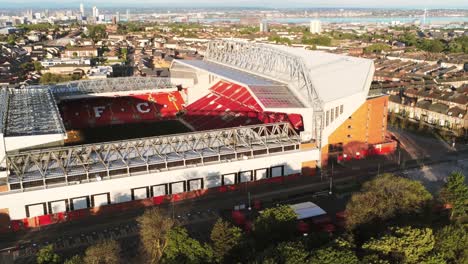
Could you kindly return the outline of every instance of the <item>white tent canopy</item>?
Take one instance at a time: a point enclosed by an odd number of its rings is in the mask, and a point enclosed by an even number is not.
[[[302,202],[304,203],[300,203],[291,205],[289,206],[294,210],[297,215],[297,219],[300,220],[304,219],[318,216],[325,215],[326,213],[323,209],[314,203],[310,202]]]

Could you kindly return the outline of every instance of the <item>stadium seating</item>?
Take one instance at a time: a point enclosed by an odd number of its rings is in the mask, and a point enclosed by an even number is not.
[[[181,112],[185,113],[182,118],[187,123],[196,131],[238,126],[244,126],[265,123],[290,122],[296,130],[302,130],[302,115],[269,112],[265,112],[247,88],[230,82],[220,81],[210,88],[210,92],[198,100],[186,106],[183,97],[184,91],[132,94],[124,96],[88,98],[77,100],[67,101],[60,103],[60,109],[64,121],[68,129],[78,129],[118,124],[150,122],[175,119],[177,113]]]
[[[64,121],[67,127],[73,129],[102,126],[117,124],[148,122],[158,121],[162,120],[175,119],[177,113],[183,110],[185,103],[181,92],[177,91],[171,92],[162,92],[156,93],[134,94],[126,96],[104,97],[88,98],[62,102],[59,107]]]
[[[263,123],[286,122],[290,122],[296,130],[302,130],[303,125],[301,115],[297,114],[289,114],[268,112],[264,112],[262,108],[257,102],[255,98],[251,95],[248,89],[239,85],[224,81],[220,81],[210,88],[210,93],[196,101],[186,107],[186,112],[183,119],[197,131],[228,127],[253,125]]]

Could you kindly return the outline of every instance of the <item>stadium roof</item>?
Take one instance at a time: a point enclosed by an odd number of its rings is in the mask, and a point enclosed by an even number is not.
[[[221,76],[230,80],[243,84],[250,86],[251,85],[269,86],[273,85],[279,85],[280,83],[243,71],[223,65],[214,62],[203,60],[175,60],[178,62],[197,68],[202,69],[216,75]]]
[[[305,107],[289,88],[285,84],[272,80],[256,75],[224,65],[214,62],[202,60],[178,60],[176,61],[194,68],[205,70],[222,78],[245,85],[250,88],[251,91],[266,108],[301,108]]]
[[[64,134],[65,130],[54,97],[49,89],[11,89],[9,94],[7,118],[6,117],[5,136],[24,136],[50,134]]]
[[[286,85],[282,85],[280,86],[249,86],[250,89],[264,106],[268,108],[300,108],[305,107],[290,90]]]
[[[266,45],[299,57],[303,60],[306,66],[313,85],[321,100],[326,102],[331,101],[365,91],[369,88],[366,85],[369,75],[373,73],[373,60],[328,53],[320,51],[314,51],[280,45]]]
[[[88,80],[76,81],[60,84],[37,86],[32,86],[29,88],[34,89],[41,88],[50,89],[57,98],[64,98],[68,96],[72,96],[113,92],[147,90],[170,88],[176,87],[171,82],[169,78],[139,77],[122,77],[120,78],[112,78],[92,80]]]

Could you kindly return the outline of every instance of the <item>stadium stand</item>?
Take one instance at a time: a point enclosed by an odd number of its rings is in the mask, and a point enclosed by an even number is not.
[[[126,96],[104,97],[100,97],[66,101],[62,101],[60,105],[60,110],[65,121],[65,125],[69,128],[75,129],[119,124],[161,121],[175,118],[178,112],[183,110],[185,102],[180,91],[174,91],[172,92],[159,92],[139,94],[134,94]]]
[[[372,60],[344,56],[295,48],[253,43],[218,40],[209,43],[203,60],[174,60],[171,65],[171,78],[150,78],[134,77],[91,80],[46,86],[32,86],[0,93],[0,212],[7,212],[14,230],[51,224],[114,210],[120,211],[144,202],[147,206],[199,197],[206,194],[244,189],[245,184],[272,184],[305,177],[315,177],[329,160],[361,158],[365,155],[390,153],[396,146],[386,138],[386,117],[388,97],[384,96],[369,97],[369,90],[373,77],[374,68]]]
[[[251,125],[264,123],[264,124],[280,122],[290,122],[296,130],[302,130],[302,117],[298,114],[290,114],[270,112],[265,112],[260,105],[252,95],[247,88],[227,81],[219,81],[209,89],[211,92],[186,107],[186,113],[183,118],[194,130],[199,131],[212,129],[222,127],[229,127]]]

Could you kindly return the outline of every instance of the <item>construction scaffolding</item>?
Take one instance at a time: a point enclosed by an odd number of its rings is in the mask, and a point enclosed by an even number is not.
[[[129,176],[140,173],[149,173],[211,163],[227,162],[233,160],[246,159],[269,155],[275,153],[299,150],[300,142],[300,137],[288,123],[267,124],[214,130],[165,136],[136,139],[98,144],[94,144],[23,152],[19,154],[7,154],[8,183],[11,190],[22,190],[28,188],[41,186],[46,187],[52,184],[70,184],[100,180],[106,178]]]

